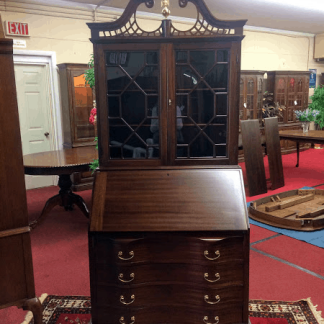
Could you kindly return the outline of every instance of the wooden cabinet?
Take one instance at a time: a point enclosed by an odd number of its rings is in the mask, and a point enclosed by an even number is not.
[[[95,127],[89,123],[90,112],[93,107],[93,101],[95,98],[92,90],[85,82],[84,74],[88,67],[86,64],[79,64],[66,63],[58,65],[59,69],[61,95],[63,132],[63,147],[66,148],[95,145]],[[72,174],[72,191],[80,191],[92,188],[93,182],[93,178],[90,171],[88,172],[80,172]]]
[[[58,64],[59,69],[61,97],[64,141],[63,146],[68,148],[73,147],[94,145],[95,131],[94,126],[89,123],[90,112],[93,107],[93,101],[94,99],[92,90],[85,82],[84,74],[88,67],[86,64],[79,64],[66,63],[62,64]]]
[[[279,118],[279,130],[293,130],[301,129],[301,124],[296,118],[294,111],[307,109],[309,97],[309,85],[310,71],[267,71],[267,90],[272,93],[274,93],[274,102],[279,102],[280,105],[283,105],[287,108],[283,111],[283,118]],[[296,151],[296,143],[291,141],[283,140],[281,142],[282,154],[289,153]],[[299,148],[304,149],[309,148],[309,144],[302,144]]]
[[[150,324],[165,323],[248,323],[248,278],[249,256],[249,231],[241,169],[237,167],[230,168],[218,167],[163,167],[157,170],[153,169],[106,170],[97,172],[93,196],[94,202],[89,233],[90,279],[92,303],[92,319],[94,324],[125,323],[137,322]]]
[[[36,297],[35,292],[30,235],[30,228],[28,223],[28,219],[24,172],[18,110],[14,70],[13,55],[13,40],[1,38],[2,32],[1,16],[0,19],[0,67],[4,77],[0,79],[0,111],[1,115],[0,126],[0,145],[1,157],[0,180],[0,213],[1,217],[0,226],[0,292],[0,309],[5,307],[16,306],[33,312],[35,324],[42,324],[42,305]],[[6,322],[4,318],[0,322]]]
[[[308,107],[309,93],[309,83],[310,71],[267,71],[267,88],[269,92],[274,93],[274,101],[280,103],[278,104],[283,105],[287,108],[283,112],[283,118],[279,118],[279,123],[287,124],[296,123],[297,121],[296,117],[294,113],[295,110],[303,110]]]
[[[264,77],[265,71],[242,70],[240,80],[240,110],[239,112],[240,120],[255,119],[259,119],[261,124],[262,116],[263,99],[264,87]]]
[[[199,0],[193,0],[199,9],[201,18],[192,29],[184,32],[173,26],[171,20],[164,20],[160,28],[154,32],[143,31],[136,21],[130,20],[138,4],[145,1],[131,1],[122,18],[114,23],[89,23],[92,35],[91,40],[94,44],[96,91],[98,113],[99,159],[101,167],[116,166],[141,166],[213,164],[237,164],[238,123],[240,55],[243,21],[228,22],[220,21],[211,16],[206,6]],[[185,0],[181,6],[187,5]]]

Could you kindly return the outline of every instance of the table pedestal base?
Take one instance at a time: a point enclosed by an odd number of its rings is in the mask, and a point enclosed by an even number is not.
[[[87,218],[89,218],[89,211],[82,197],[73,193],[71,189],[72,183],[71,179],[69,174],[63,174],[59,176],[58,186],[60,187],[59,194],[52,197],[47,201],[43,209],[41,214],[38,219],[30,223],[29,225],[31,228],[35,228],[47,215],[54,207],[58,205],[63,207],[67,210],[73,210],[73,205],[76,204]]]

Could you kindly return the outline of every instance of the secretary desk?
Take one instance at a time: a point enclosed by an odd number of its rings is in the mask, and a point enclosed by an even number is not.
[[[90,278],[93,324],[119,323],[124,324],[143,323],[147,324],[196,323],[248,323],[249,232],[249,228],[241,170],[238,166],[239,92],[241,44],[245,21],[223,21],[213,17],[203,0],[181,0],[177,3],[183,9],[189,2],[196,7],[197,18],[193,26],[184,31],[179,29],[168,17],[170,11],[168,1],[162,0],[162,13],[164,17],[159,28],[149,31],[141,29],[136,15],[138,6],[144,3],[149,9],[155,5],[153,0],[131,0],[120,18],[113,22],[103,23],[89,23],[94,52],[99,148],[99,167],[95,173],[91,219],[89,231]]]

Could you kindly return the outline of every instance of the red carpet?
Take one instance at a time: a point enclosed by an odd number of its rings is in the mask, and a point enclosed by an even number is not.
[[[41,225],[37,227],[31,233],[33,260],[35,277],[36,293],[39,296],[44,293],[66,296],[81,295],[90,296],[88,248],[88,221],[85,217],[77,208],[73,211],[66,211],[57,205]],[[250,271],[250,299],[277,300],[299,300],[311,297],[313,303],[318,306],[318,310],[324,311],[324,278],[323,271],[324,249],[316,248],[307,243],[280,236],[252,245]],[[270,190],[264,196],[292,189],[320,184],[324,184],[324,150],[315,150],[311,149],[300,154],[300,168],[295,168],[297,154],[283,155],[284,171],[286,186],[275,191]],[[47,199],[58,193],[58,187],[48,187],[48,188],[29,190],[27,194],[28,208],[30,221],[35,220],[40,213]],[[15,307],[0,310],[0,324],[20,324],[24,319],[26,312]],[[273,232],[256,226],[251,226],[251,243],[256,242],[277,235]],[[80,193],[87,205],[91,207],[91,189]],[[311,271],[320,276],[319,277],[282,262],[281,259]],[[254,197],[247,197],[248,201],[259,198],[259,195]],[[272,258],[277,257],[280,261]]]
[[[250,300],[249,307],[249,313],[251,324],[320,324],[323,320],[310,300],[302,300],[294,302],[274,301]],[[75,324],[91,324],[91,317],[90,313],[91,305],[90,298],[82,296],[62,296],[48,295],[43,304],[44,308],[43,315],[43,324],[60,324],[64,323]],[[29,321],[28,324],[32,324],[33,320]],[[222,324],[222,318],[218,319]]]
[[[295,153],[284,155],[282,157],[284,172],[285,182],[285,186],[281,188],[274,190],[268,190],[268,193],[262,194],[257,196],[249,197],[248,194],[248,190],[246,187],[247,195],[247,202],[261,198],[270,195],[281,192],[300,188],[304,186],[313,186],[321,184],[324,184],[324,149],[310,149],[300,153],[299,167],[297,168],[295,167],[297,159]],[[266,178],[270,178],[269,173],[268,160],[265,156],[264,162],[266,173]],[[245,167],[244,163],[240,163],[244,173],[245,178]]]
[[[324,276],[324,266],[323,249],[319,247],[309,244],[305,244],[304,242],[282,235],[277,237],[270,240],[253,245],[253,247],[259,250],[267,253],[271,255],[285,260],[296,265],[307,269],[314,272],[319,275]]]

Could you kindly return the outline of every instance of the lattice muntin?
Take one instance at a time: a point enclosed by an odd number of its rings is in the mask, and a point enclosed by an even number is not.
[[[162,34],[162,28],[161,26],[157,29],[153,31],[149,32],[145,31],[141,29],[137,22],[136,17],[136,13],[134,13],[127,23],[122,27],[115,30],[104,30],[99,32],[99,37],[103,38],[110,37],[160,37]]]
[[[189,36],[232,36],[236,34],[236,33],[235,29],[218,28],[211,25],[204,19],[203,15],[199,12],[198,11],[197,18],[195,25],[190,29],[186,31],[181,31],[177,29],[172,25],[171,30],[171,35],[174,36],[184,36],[182,37]]]

